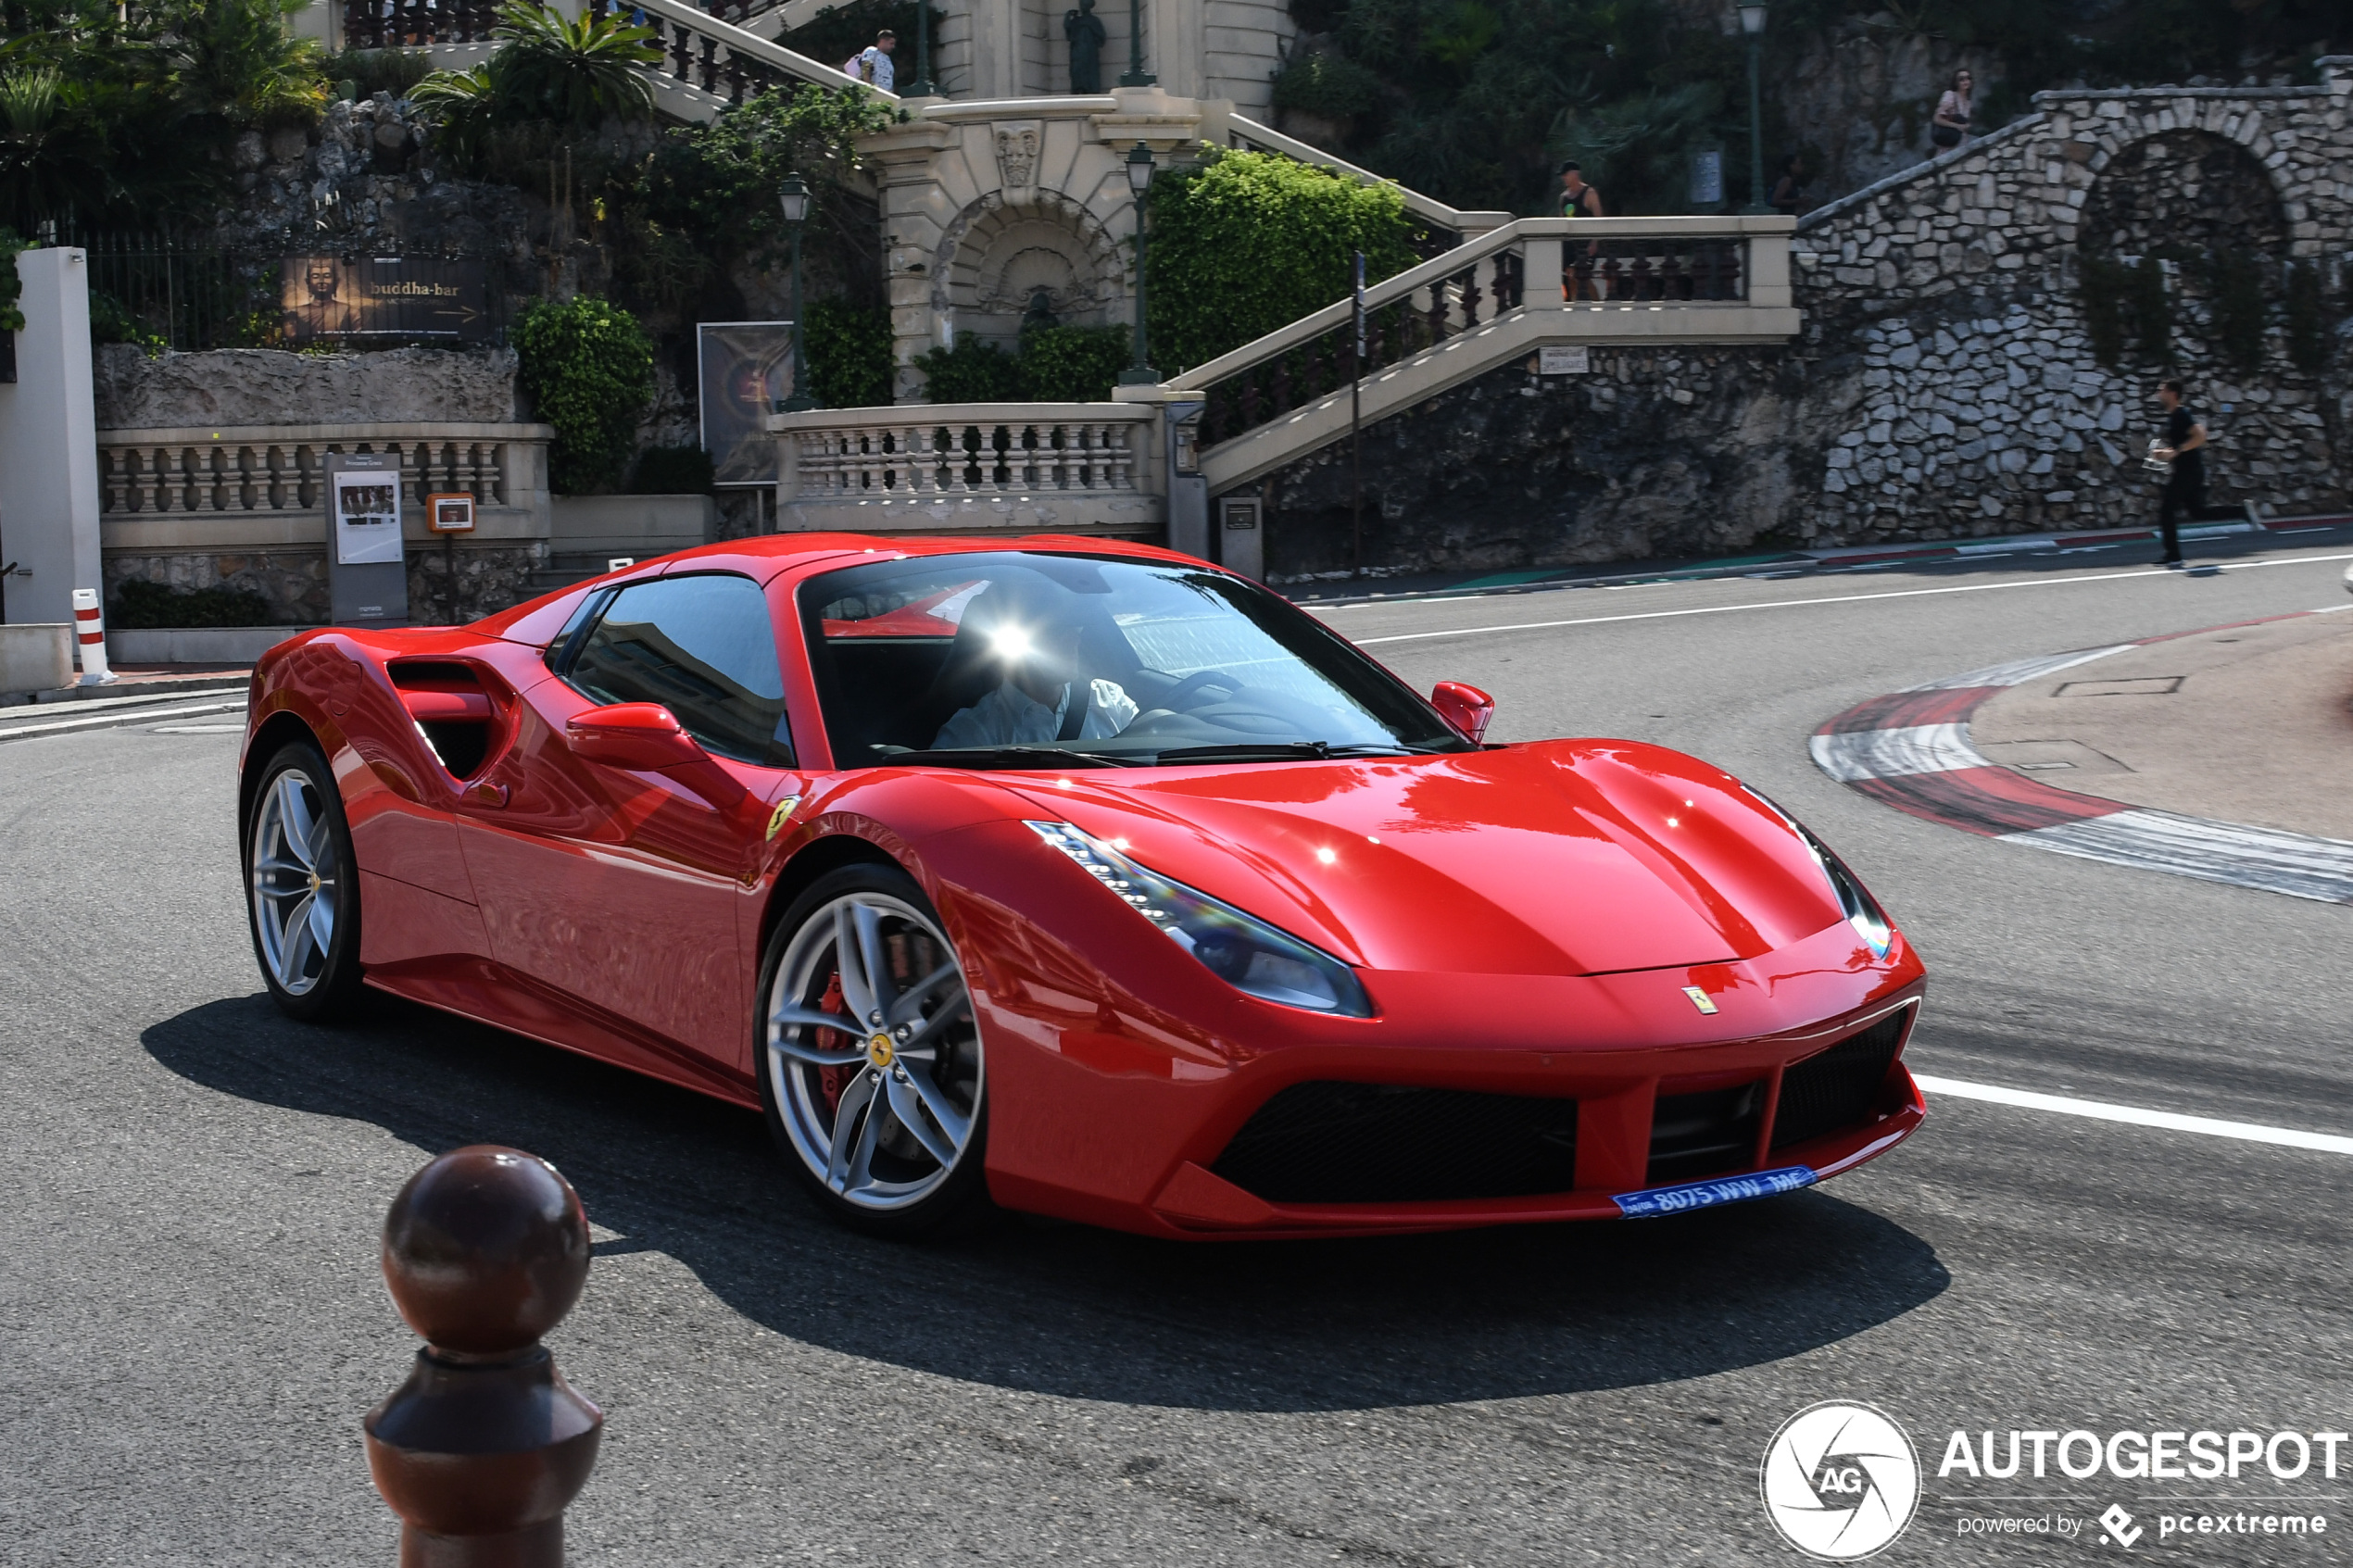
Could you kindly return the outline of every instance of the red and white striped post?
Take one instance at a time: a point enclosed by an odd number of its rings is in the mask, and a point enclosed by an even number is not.
[[[117,679],[108,667],[100,596],[94,589],[74,589],[72,596],[82,674],[80,684],[88,685],[113,684]]]

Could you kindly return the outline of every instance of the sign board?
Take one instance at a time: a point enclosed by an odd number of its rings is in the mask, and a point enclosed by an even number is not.
[[[1539,375],[1587,374],[1591,371],[1590,350],[1581,346],[1545,346],[1540,348],[1537,366]]]
[[[389,454],[330,452],[325,458],[325,499],[331,618],[338,625],[405,625],[409,619],[406,553],[402,528],[400,498],[402,473],[397,458]]]
[[[286,336],[298,345],[316,342],[364,344],[423,340],[463,344],[486,343],[492,338],[485,261],[479,257],[287,257],[283,261],[281,325]]]
[[[765,431],[764,420],[780,400],[792,395],[793,322],[698,322],[698,360],[701,445],[713,461],[714,483],[723,487],[773,487],[781,477],[776,439]]]
[[[475,527],[475,498],[469,493],[434,493],[425,497],[428,528],[434,533],[447,535],[472,533]]]
[[[1694,210],[1705,210],[1723,203],[1723,154],[1719,148],[1701,152],[1694,156],[1690,170],[1689,203]]]
[[[1218,563],[1232,571],[1252,578],[1263,578],[1265,571],[1265,546],[1261,500],[1253,496],[1231,496],[1219,498],[1220,518]]]

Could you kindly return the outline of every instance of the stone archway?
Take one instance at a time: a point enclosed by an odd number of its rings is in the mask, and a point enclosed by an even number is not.
[[[2077,244],[2086,253],[2106,256],[2208,256],[2231,248],[2264,257],[2285,257],[2291,235],[2285,209],[2271,173],[2249,149],[2228,138],[2199,130],[2175,130],[2157,133],[2126,145],[2112,155],[2090,188],[2077,227]]]
[[[1027,311],[1042,293],[1047,307],[1062,325],[1105,324],[1127,292],[1124,252],[1119,242],[1081,203],[1057,191],[1030,187],[988,192],[949,224],[936,249],[932,307],[937,319],[952,320],[957,336],[974,335],[1013,345]]]

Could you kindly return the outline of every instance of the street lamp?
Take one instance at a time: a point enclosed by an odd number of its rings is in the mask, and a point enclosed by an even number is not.
[[[803,315],[801,247],[802,231],[810,207],[810,191],[799,173],[787,173],[780,182],[779,198],[783,215],[791,235],[791,306],[793,320],[793,393],[777,406],[780,412],[806,411],[822,407],[810,392],[804,349],[805,325]]]
[[[1124,166],[1136,205],[1136,268],[1134,349],[1134,364],[1119,375],[1120,385],[1156,385],[1162,378],[1148,361],[1146,328],[1145,245],[1145,196],[1155,171],[1152,153],[1145,142],[1139,140],[1126,157]]]
[[[1118,85],[1125,87],[1146,87],[1155,85],[1157,76],[1144,72],[1143,66],[1140,0],[1131,0],[1130,44],[1130,64],[1128,71],[1118,79]]]
[[[915,78],[905,90],[905,95],[912,97],[929,97],[938,95],[937,89],[930,78],[929,0],[917,0],[917,19]]]
[[[1742,31],[1746,37],[1751,130],[1750,162],[1751,199],[1743,213],[1759,216],[1771,210],[1766,206],[1761,138],[1760,58],[1763,34],[1767,24],[1768,6],[1761,3],[1743,3],[1738,8]]]

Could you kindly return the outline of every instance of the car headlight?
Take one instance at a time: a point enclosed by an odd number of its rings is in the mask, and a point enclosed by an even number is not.
[[[1277,1004],[1353,1017],[1373,1017],[1370,999],[1353,970],[1341,960],[1243,911],[1140,866],[1115,848],[1064,822],[1032,822],[1027,823],[1047,844],[1065,854],[1218,977],[1245,993]]]
[[[1808,847],[1849,923],[1863,939],[1876,959],[1883,959],[1892,945],[1893,929],[1890,922],[1859,880],[1818,837],[1763,793],[1744,784],[1741,786],[1779,816]]]

